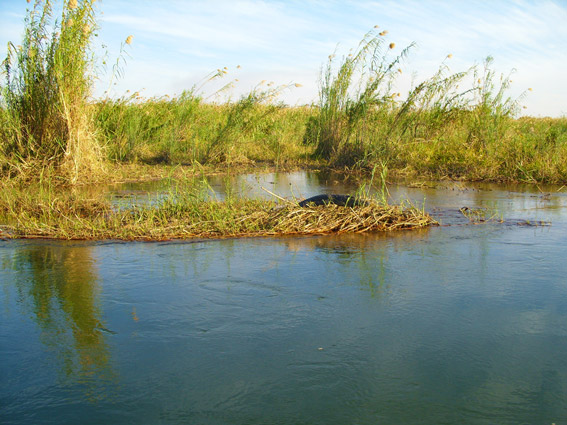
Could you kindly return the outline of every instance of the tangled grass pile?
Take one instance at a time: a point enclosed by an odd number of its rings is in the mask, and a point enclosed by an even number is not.
[[[269,211],[258,211],[245,218],[251,222],[257,222],[259,227],[265,230],[266,234],[281,235],[299,234],[300,235],[340,233],[359,233],[377,231],[389,231],[403,229],[419,228],[428,226],[436,222],[427,213],[414,207],[406,208],[402,205],[388,205],[375,202],[370,202],[367,206],[344,207],[331,204],[322,206],[302,207],[292,204],[279,209],[273,209]]]
[[[193,193],[171,194],[161,201],[119,208],[103,198],[89,199],[51,189],[43,191],[23,191],[5,188],[0,194],[0,238],[45,238],[75,240],[152,240],[275,236],[292,235],[318,235],[334,233],[356,233],[418,228],[429,226],[436,223],[425,211],[410,205],[390,205],[373,200],[364,206],[344,207],[333,205],[302,207],[295,202],[277,203],[273,201],[231,198],[222,201],[206,199]]]

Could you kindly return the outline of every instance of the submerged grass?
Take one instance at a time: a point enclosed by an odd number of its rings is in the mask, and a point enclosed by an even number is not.
[[[334,205],[301,208],[296,202],[277,203],[272,201],[230,198],[222,201],[208,199],[202,191],[187,191],[173,192],[163,200],[141,206],[118,208],[105,199],[78,198],[71,193],[64,193],[49,187],[33,191],[4,187],[0,196],[0,236],[6,238],[47,238],[93,240],[108,239],[131,240],[151,240],[272,236],[295,235],[317,235],[333,233],[384,231],[425,227],[436,223],[426,212],[412,206],[397,205],[393,206],[375,200],[362,207],[341,207]]]

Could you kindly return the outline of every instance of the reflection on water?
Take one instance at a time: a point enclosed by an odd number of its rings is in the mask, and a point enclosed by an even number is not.
[[[77,247],[73,245],[58,244],[54,245],[41,244],[37,246],[27,244],[22,248],[14,250],[11,256],[3,257],[2,266],[15,272],[12,284],[17,293],[17,298],[24,313],[32,318],[37,325],[40,332],[39,338],[46,348],[57,355],[60,367],[58,369],[64,379],[71,379],[86,384],[86,392],[90,391],[89,384],[95,380],[108,379],[111,374],[109,364],[109,350],[102,333],[105,329],[101,319],[100,291],[96,268],[91,256],[92,247],[87,246]]]
[[[347,272],[352,269],[356,270],[356,274],[350,275],[359,277],[356,283],[362,288],[367,288],[372,296],[379,296],[382,291],[387,290],[388,284],[385,279],[386,271],[386,266],[393,249],[394,256],[401,241],[407,247],[408,243],[413,250],[426,241],[430,228],[413,230],[409,236],[406,232],[386,233],[362,234],[331,235],[324,237],[287,238],[281,239],[288,251],[298,254],[314,251],[309,255],[331,255],[339,267]]]
[[[180,182],[173,179],[136,183],[119,184],[103,188],[114,202],[119,204],[125,201],[141,203],[157,199],[175,192],[181,186],[185,188],[190,186],[201,187],[205,181],[205,190],[214,198],[223,199],[228,193],[238,196],[245,197],[273,199],[272,195],[261,188],[265,188],[285,198],[306,198],[322,193],[335,193],[342,194],[355,193],[362,183],[368,183],[345,174],[315,171],[298,171],[297,172],[230,175],[215,175],[204,178],[200,176]],[[393,183],[387,187],[393,201],[410,200],[420,206],[426,200],[432,200],[430,208],[450,205],[458,208],[464,206],[497,206],[505,212],[511,204],[494,202],[500,200],[511,200],[515,210],[526,208],[530,209],[553,208],[565,206],[567,190],[564,186],[550,185],[500,185],[489,183],[469,183],[447,181],[412,185],[407,182]],[[374,185],[370,187],[371,194],[382,190],[375,180]]]
[[[392,186],[392,196],[416,199],[444,211],[455,211],[464,204],[473,207],[492,205],[509,218],[552,221],[552,227],[523,227],[513,223],[451,226],[405,232],[317,237],[296,237],[148,243],[62,243],[26,241],[0,241],[0,422],[4,424],[37,423],[106,423],[357,424],[396,423],[546,424],[567,422],[567,330],[566,198],[556,191],[548,198],[536,191],[524,193],[490,185],[470,186],[444,183],[439,189]],[[292,174],[286,177],[263,176],[260,182],[249,176],[251,187],[292,187],[306,197],[323,190],[339,192],[345,183],[318,176],[330,186],[316,187],[315,180]]]

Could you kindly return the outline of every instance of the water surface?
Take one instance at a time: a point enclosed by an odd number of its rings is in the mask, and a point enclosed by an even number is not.
[[[374,424],[379,423],[444,424],[567,424],[567,222],[567,198],[560,188],[525,188],[443,182],[432,188],[389,187],[393,199],[411,199],[434,211],[445,226],[384,234],[244,239],[160,243],[0,241],[0,424],[178,424]],[[307,197],[321,192],[342,193],[353,190],[353,184],[313,173],[244,176],[232,182],[213,180],[210,185],[222,196],[228,186],[264,197],[261,185],[286,196]],[[457,213],[462,206],[487,208],[506,219],[504,223],[470,224]],[[528,226],[526,222],[549,221],[552,226]],[[148,193],[158,189],[128,188]]]

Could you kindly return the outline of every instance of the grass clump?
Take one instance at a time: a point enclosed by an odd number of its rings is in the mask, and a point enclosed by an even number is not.
[[[90,51],[90,41],[96,29],[94,0],[70,0],[64,2],[60,19],[54,21],[52,0],[36,0],[32,9],[28,10],[22,44],[17,46],[9,42],[7,56],[3,63],[6,81],[1,91],[0,104],[2,111],[0,134],[2,141],[1,148],[4,172],[20,172],[39,163],[41,167],[54,166],[72,182],[97,171],[102,159],[100,148],[96,142],[90,107],[88,103],[93,83],[93,57]]]
[[[401,205],[393,206],[376,201],[360,207],[341,207],[334,205],[302,208],[295,202],[287,202],[282,205],[272,201],[231,198],[221,201],[210,198],[201,188],[181,189],[158,201],[124,208],[118,208],[105,199],[97,197],[89,199],[49,187],[31,191],[4,184],[0,199],[0,236],[6,238],[47,238],[92,240],[109,239],[132,240],[150,240],[271,236],[294,235],[316,235],[334,233],[385,231],[426,227],[436,222],[423,211],[413,207]]]
[[[326,164],[370,171],[378,164],[386,164],[394,174],[415,174],[435,178],[535,182],[565,182],[565,161],[560,159],[567,148],[563,126],[564,119],[529,119],[531,126],[525,126],[526,119],[517,119],[521,101],[526,93],[515,99],[507,95],[511,81],[509,75],[498,75],[493,68],[493,59],[489,56],[481,66],[473,66],[464,71],[452,73],[448,65],[451,55],[447,56],[435,74],[414,85],[404,97],[395,92],[396,77],[403,71],[398,67],[411,50],[412,44],[397,55],[390,54],[395,43],[388,44],[384,38],[385,33],[370,32],[364,38],[356,50],[342,59],[338,66],[334,66],[335,55],[331,55],[321,77],[318,109],[308,118],[304,142],[313,147],[315,157]]]
[[[363,39],[355,51],[342,58],[337,70],[335,70],[335,54],[330,55],[326,66],[321,74],[319,101],[319,114],[311,119],[305,138],[305,142],[316,144],[315,155],[320,158],[337,163],[351,162],[366,155],[365,132],[364,123],[371,112],[375,115],[380,112],[388,112],[391,108],[393,100],[391,88],[397,74],[397,66],[407,55],[413,45],[409,46],[398,55],[390,59],[390,51],[395,47],[394,43],[388,44],[384,38],[385,32],[378,33],[371,31]]]
[[[303,208],[293,205],[274,211],[254,213],[249,219],[258,221],[262,223],[269,223],[273,234],[305,234],[356,233],[379,231],[391,231],[401,229],[419,228],[428,226],[434,223],[433,219],[423,211],[412,207],[407,208],[402,205],[393,206],[376,202],[370,202],[367,206],[343,207],[332,204],[321,206]]]

